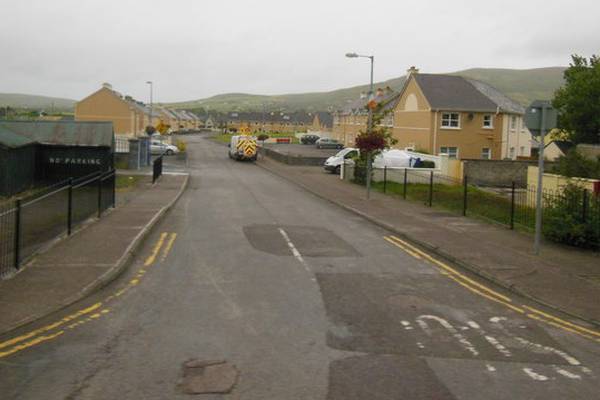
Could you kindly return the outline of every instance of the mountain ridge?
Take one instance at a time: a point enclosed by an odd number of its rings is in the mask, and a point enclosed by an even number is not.
[[[201,99],[164,104],[168,106],[190,109],[208,108],[212,111],[222,112],[227,111],[262,111],[264,102],[266,109],[284,109],[288,111],[304,110],[309,111],[317,111],[342,108],[347,101],[355,99],[363,92],[368,90],[368,85],[359,85],[330,91],[269,95],[238,93],[225,93]],[[527,69],[491,68],[474,68],[448,73],[446,75],[457,75],[482,81],[493,86],[505,94],[523,105],[527,105],[535,99],[551,99],[555,90],[563,84],[563,74],[566,67],[544,67]],[[395,90],[400,90],[406,76],[402,76],[374,83],[375,88],[389,86]]]

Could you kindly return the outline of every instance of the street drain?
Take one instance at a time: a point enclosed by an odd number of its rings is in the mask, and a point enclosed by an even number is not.
[[[239,372],[236,366],[224,360],[203,360],[193,359],[183,363],[183,377],[179,384],[180,389],[187,394],[225,394],[230,393],[237,381]]]

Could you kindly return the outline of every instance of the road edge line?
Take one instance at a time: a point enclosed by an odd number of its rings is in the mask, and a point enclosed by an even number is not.
[[[161,208],[136,236],[126,249],[124,253],[114,265],[107,271],[82,289],[76,294],[68,298],[55,307],[42,313],[33,316],[21,321],[17,324],[0,333],[0,337],[8,335],[15,331],[60,311],[80,301],[98,291],[116,279],[125,271],[134,255],[136,251],[154,227],[164,215],[168,211],[172,208],[182,195],[188,186],[190,174],[188,174],[175,198],[166,205]]]
[[[510,292],[548,308],[568,316],[590,324],[600,329],[600,322],[577,314],[552,304],[520,290],[482,271],[477,267],[459,259],[439,249],[438,247],[424,241],[416,239],[397,229],[393,226],[352,207],[346,205],[322,195],[304,184],[296,181],[291,178],[273,170],[261,163],[254,163],[259,167],[301,188],[317,197],[363,218],[377,226],[393,233],[399,236],[403,239],[469,272]]]

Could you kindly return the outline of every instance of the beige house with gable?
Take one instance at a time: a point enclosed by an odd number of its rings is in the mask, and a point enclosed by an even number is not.
[[[407,78],[401,91],[383,100],[391,111],[384,121],[384,125],[389,126],[398,142],[395,147],[410,149],[436,155],[443,153],[458,159],[515,159],[519,156],[531,156],[531,134],[524,128],[523,121],[524,108],[491,86],[481,82],[454,75],[422,74],[413,66],[408,72]],[[358,130],[364,130],[366,123],[364,115],[355,115],[347,114],[338,116],[334,122],[334,135],[348,146],[354,145],[352,140]],[[351,122],[343,124],[344,120]]]

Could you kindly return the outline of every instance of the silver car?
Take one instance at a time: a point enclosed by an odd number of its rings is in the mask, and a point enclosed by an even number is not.
[[[316,147],[319,149],[341,149],[344,147],[342,143],[335,139],[327,138],[320,138],[320,139],[316,141]]]

